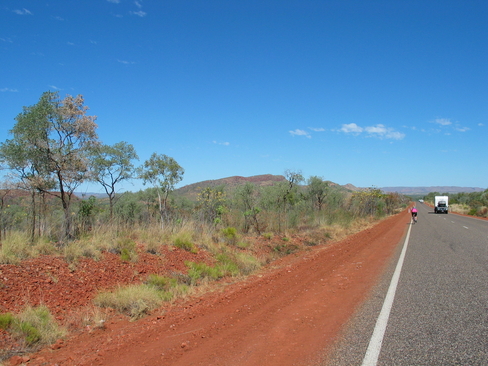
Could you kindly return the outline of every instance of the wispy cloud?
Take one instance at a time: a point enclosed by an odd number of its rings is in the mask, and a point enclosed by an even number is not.
[[[120,0],[107,0],[108,2],[118,4],[120,3]]]
[[[1,87],[0,92],[18,92],[18,90],[16,89],[6,88],[2,88]]]
[[[135,16],[143,17],[147,15],[147,13],[143,11],[138,11],[136,12],[131,12],[132,15],[137,15]]]
[[[392,128],[388,127],[382,124],[379,124],[372,126],[361,127],[355,123],[351,123],[349,124],[343,124],[339,131],[348,134],[359,135],[365,133],[367,137],[372,137],[382,139],[387,139],[400,140],[404,138],[405,134],[397,131]]]
[[[230,143],[228,142],[218,142],[214,140],[213,142],[214,144],[226,146],[230,146]]]
[[[23,8],[24,9],[17,9],[13,10],[13,12],[19,15],[33,15],[32,12],[27,9]]]
[[[117,59],[117,62],[121,63],[125,65],[129,65],[134,64],[136,63],[132,61],[129,61]]]
[[[309,127],[309,129],[315,132],[323,132],[326,130],[323,128],[317,128]]]
[[[293,131],[289,131],[289,133],[293,136],[303,136],[309,138],[311,138],[311,135],[306,131],[298,129],[297,129]]]
[[[0,37],[0,41],[9,43],[13,43],[12,39],[8,38],[4,38]]]
[[[56,90],[62,90],[62,89],[58,87],[53,85],[49,85],[49,88]]]
[[[449,130],[443,130],[440,128],[446,128],[459,132],[466,132],[470,130],[470,128],[465,126],[463,126],[458,122],[454,122],[450,120],[452,119],[446,118],[437,118],[434,120],[430,122],[440,126],[438,130],[435,132],[443,132],[447,134],[450,134]]]
[[[450,119],[440,118],[438,118],[433,121],[433,123],[434,123],[444,126],[452,125],[452,121],[451,123]]]

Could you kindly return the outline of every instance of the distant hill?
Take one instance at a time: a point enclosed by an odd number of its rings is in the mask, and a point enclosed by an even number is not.
[[[400,194],[407,195],[426,195],[432,192],[446,193],[450,193],[454,194],[464,192],[462,193],[480,192],[484,191],[484,188],[474,187],[468,187],[446,186],[433,186],[429,187],[387,187],[379,188],[384,192],[396,192]]]
[[[287,181],[283,175],[276,175],[266,174],[264,175],[258,175],[249,177],[235,176],[213,180],[204,181],[192,184],[176,189],[174,193],[194,199],[202,189],[209,187],[216,187],[221,185],[225,186],[227,191],[231,191],[235,188],[248,182],[260,187],[271,186],[279,182]],[[356,191],[365,190],[362,188],[358,188],[350,184],[342,186],[333,182],[328,181],[331,187],[334,187],[341,190],[350,191]]]
[[[249,182],[261,187],[274,185],[279,182],[286,181],[286,178],[282,175],[263,174],[249,177],[235,176],[219,179],[202,181],[184,186],[173,191],[178,195],[185,196],[194,200],[201,190],[210,187],[216,187],[222,185],[226,186],[226,190],[231,191],[238,186],[242,185]],[[424,196],[431,192],[447,193],[474,192],[481,192],[485,190],[484,188],[474,187],[440,186],[432,186],[430,187],[387,187],[377,188],[386,193],[395,192],[404,195]],[[356,191],[364,191],[369,188],[357,187],[349,183],[344,185],[340,185],[331,181],[328,181],[331,187],[335,187],[342,190],[355,192]],[[108,196],[103,193],[86,193],[76,192],[76,196],[82,199],[86,199],[93,195],[97,198],[105,198]]]
[[[248,182],[252,183],[258,186],[270,186],[278,182],[286,181],[285,177],[281,175],[275,175],[267,174],[265,175],[258,175],[249,177],[235,176],[213,180],[208,180],[187,185],[182,187],[175,190],[175,193],[178,194],[189,197],[195,197],[203,189],[210,187],[216,187],[221,185],[225,185],[227,189],[231,190],[236,187],[244,184]]]

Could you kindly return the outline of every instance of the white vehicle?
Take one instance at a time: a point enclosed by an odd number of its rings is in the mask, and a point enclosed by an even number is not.
[[[448,214],[448,196],[435,196],[434,208],[434,212],[437,213],[443,213]]]

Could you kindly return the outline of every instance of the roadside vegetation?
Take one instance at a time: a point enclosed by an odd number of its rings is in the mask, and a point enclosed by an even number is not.
[[[0,163],[7,173],[0,184],[0,264],[16,264],[23,260],[44,255],[62,256],[76,273],[76,262],[83,257],[100,260],[105,252],[115,253],[124,262],[137,262],[142,252],[160,256],[164,245],[194,253],[205,250],[211,258],[210,263],[187,261],[185,273],[149,274],[144,283],[118,288],[111,292],[101,291],[93,301],[97,307],[114,309],[136,320],[169,301],[186,296],[209,283],[225,277],[247,276],[272,260],[296,251],[299,247],[289,238],[299,235],[305,239],[305,245],[311,247],[356,232],[375,221],[408,207],[409,199],[394,193],[386,194],[375,188],[353,192],[314,175],[307,179],[298,171],[286,171],[282,179],[265,185],[248,182],[236,186],[208,185],[184,195],[174,188],[183,178],[184,170],[174,159],[163,154],[155,153],[138,168],[135,164],[139,157],[131,144],[122,142],[109,146],[103,144],[96,135],[96,117],[89,116],[82,96],[61,98],[57,93],[45,92],[35,106],[27,107],[15,118],[16,122],[11,131],[12,138],[0,144]],[[26,309],[27,314],[36,310],[39,322],[23,314],[0,314],[0,327],[19,337],[23,335],[26,345],[45,344],[54,341],[44,333],[60,338],[63,332],[53,328],[45,332],[42,327],[55,324],[46,308]],[[98,182],[107,194],[104,198],[77,196],[74,191],[84,182]],[[120,182],[139,178],[149,187],[138,192],[116,193]],[[265,253],[256,249],[255,240],[263,240],[267,249]]]

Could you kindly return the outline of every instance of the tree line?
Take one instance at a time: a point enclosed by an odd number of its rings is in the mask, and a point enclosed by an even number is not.
[[[266,231],[280,232],[358,216],[380,216],[389,214],[406,205],[406,198],[396,194],[385,194],[374,188],[364,191],[352,193],[333,185],[319,177],[313,176],[306,180],[299,171],[286,171],[284,181],[265,187],[247,183],[230,191],[224,186],[202,188],[196,200],[176,194],[175,187],[183,178],[184,170],[174,158],[155,152],[139,166],[134,165],[139,159],[133,146],[124,141],[108,146],[98,139],[96,116],[90,116],[81,94],[75,97],[68,95],[62,100],[58,93],[49,91],[42,94],[37,104],[23,108],[10,132],[11,138],[0,144],[0,165],[9,171],[0,188],[0,234],[5,235],[10,230],[28,230],[32,241],[43,236],[62,244],[85,234],[97,226],[111,224],[121,228],[140,226],[157,225],[164,230],[188,220],[200,223],[200,227],[237,227],[240,231],[261,234]],[[106,199],[91,198],[82,200],[75,196],[76,189],[86,182],[99,182],[107,195]],[[140,178],[148,188],[137,192],[116,193],[121,182]],[[20,189],[26,194],[13,200],[12,193]]]
[[[123,141],[112,145],[105,145],[100,141],[96,132],[96,116],[87,115],[88,109],[81,94],[75,97],[68,95],[62,100],[58,93],[49,91],[42,94],[37,104],[27,107],[15,118],[16,122],[10,133],[13,137],[0,144],[0,163],[10,171],[3,189],[16,188],[30,192],[31,201],[31,238],[35,237],[37,228],[41,228],[45,225],[36,222],[39,210],[44,211],[46,207],[46,196],[58,199],[62,206],[63,218],[59,238],[61,242],[73,238],[72,217],[71,207],[75,190],[84,182],[95,181],[102,185],[109,199],[110,219],[113,215],[113,209],[116,198],[116,186],[122,182],[136,177],[154,186],[157,190],[161,217],[164,217],[168,194],[183,177],[184,171],[173,158],[162,154],[154,153],[142,166],[135,168],[134,161],[139,159],[133,145]],[[40,220],[46,217],[42,214]]]

